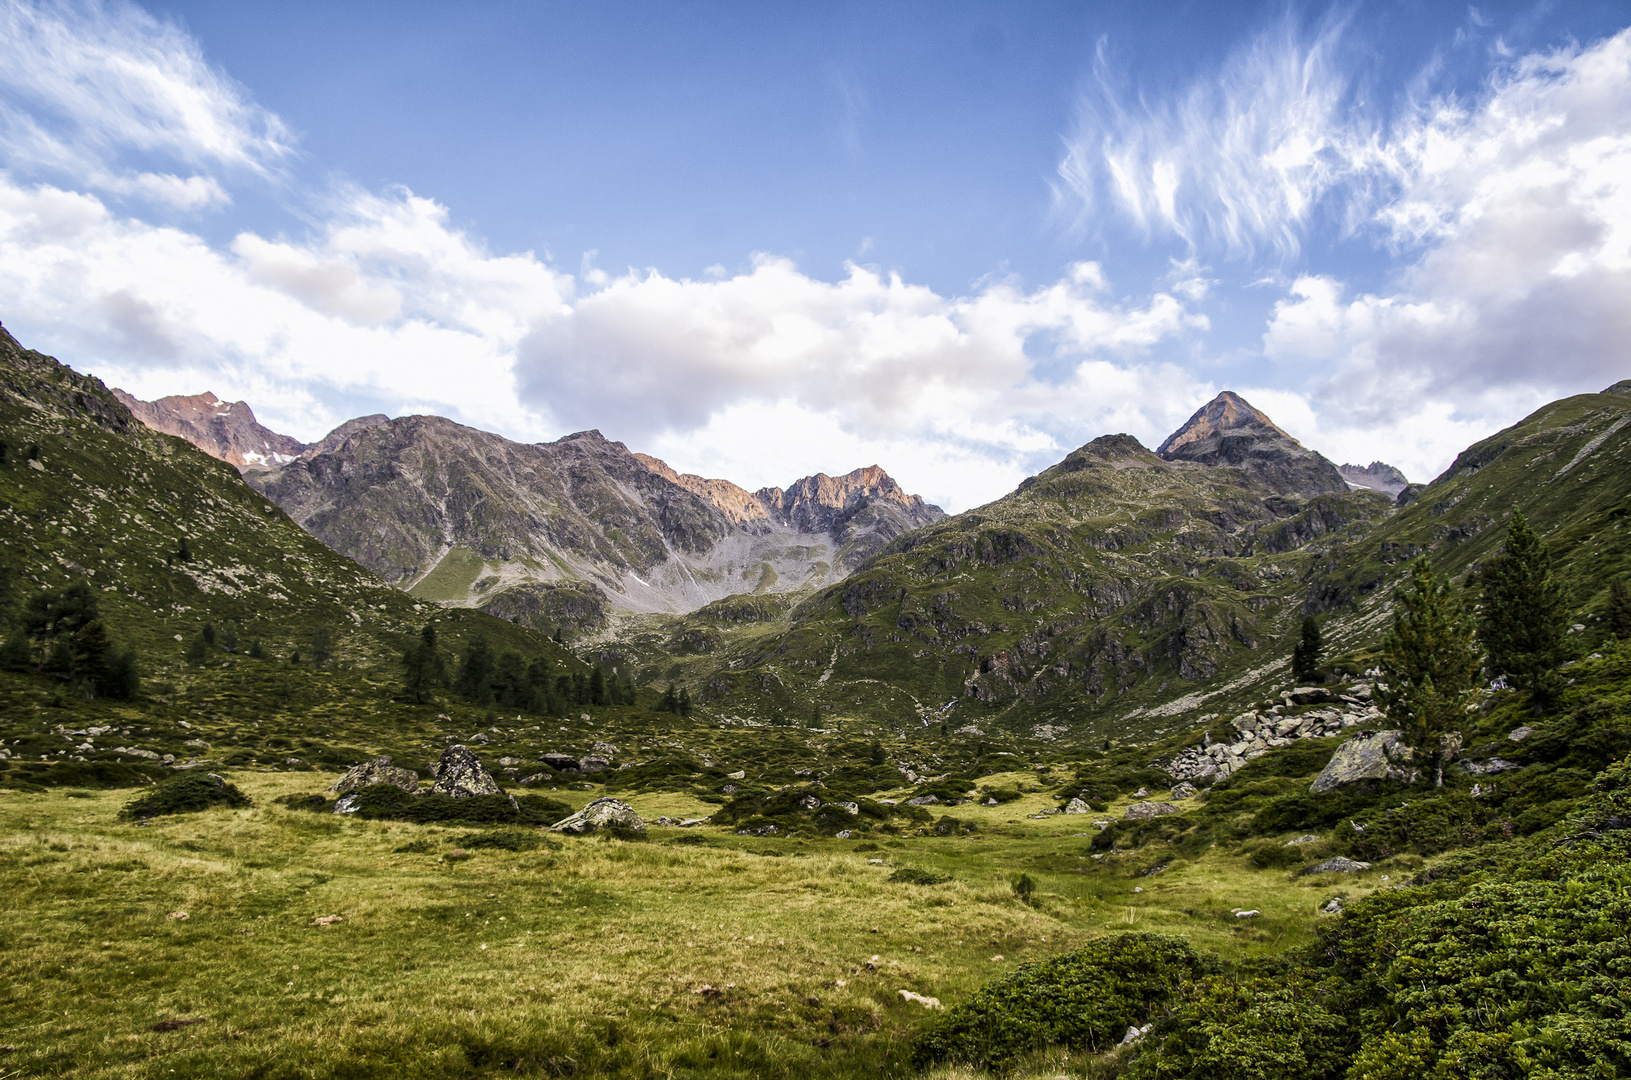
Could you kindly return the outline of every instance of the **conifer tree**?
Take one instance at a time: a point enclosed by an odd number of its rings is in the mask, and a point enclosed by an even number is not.
[[[320,668],[332,658],[334,645],[333,634],[331,628],[322,624],[313,631],[308,643],[312,661],[314,668]]]
[[[1393,626],[1384,638],[1376,695],[1390,719],[1401,727],[1419,754],[1425,752],[1430,758],[1436,787],[1442,786],[1444,736],[1461,729],[1466,717],[1466,695],[1474,687],[1480,664],[1474,643],[1475,623],[1449,581],[1435,574],[1426,556],[1412,564],[1409,585],[1400,587],[1393,604]]]
[[[1538,707],[1552,700],[1563,686],[1558,669],[1568,658],[1568,617],[1560,584],[1552,577],[1548,550],[1519,511],[1512,512],[1503,553],[1491,560],[1482,571],[1483,601],[1477,636],[1487,653],[1490,675],[1504,676],[1511,687],[1528,691]]]
[[[1322,637],[1317,624],[1312,616],[1303,616],[1300,639],[1293,652],[1292,664],[1294,680],[1301,686],[1321,681],[1319,666],[1323,645]]]
[[[598,664],[592,670],[589,678],[588,691],[589,703],[596,705],[606,705],[606,683],[603,671]]]
[[[674,683],[670,682],[667,687],[658,706],[660,712],[677,713],[679,701]]]
[[[480,704],[486,704],[491,701],[494,660],[491,650],[484,636],[478,635],[468,644],[455,680],[455,691],[467,700]]]
[[[689,717],[693,707],[690,695],[688,689],[681,687],[677,704],[679,714],[683,717]]]
[[[437,635],[434,625],[427,623],[422,629],[419,639],[405,650],[402,662],[404,691],[409,700],[416,704],[425,704],[433,700],[435,691],[446,685],[447,678],[445,661],[437,647]]]

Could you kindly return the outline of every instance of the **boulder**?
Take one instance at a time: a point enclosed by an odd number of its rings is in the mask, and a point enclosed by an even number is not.
[[[1333,872],[1348,873],[1361,871],[1370,869],[1371,863],[1356,861],[1343,856],[1336,856],[1309,868],[1304,872],[1311,874]]]
[[[941,801],[935,795],[923,795],[906,800],[906,804],[915,806],[936,805]]]
[[[1181,809],[1172,803],[1138,802],[1129,806],[1123,815],[1126,819],[1137,820],[1178,813]]]
[[[1330,690],[1322,687],[1305,687],[1295,687],[1285,695],[1293,705],[1307,705],[1321,703],[1335,700],[1337,695]]]
[[[591,802],[581,810],[550,827],[551,831],[581,835],[607,827],[619,827],[641,832],[645,832],[645,822],[629,804],[613,798],[603,797]]]
[[[1507,737],[1511,741],[1520,743],[1538,730],[1532,726],[1525,725],[1517,728],[1510,732]]]
[[[538,761],[546,765],[551,769],[558,772],[575,772],[579,770],[579,763],[578,759],[569,755],[556,753],[545,753],[540,755]]]
[[[619,752],[617,747],[604,741],[596,741],[592,747],[592,752],[608,759],[614,757]]]
[[[1071,799],[1064,809],[1064,813],[1069,814],[1085,814],[1089,813],[1091,808],[1088,803],[1078,797]],[[995,805],[995,800],[991,800],[991,804]]]
[[[580,759],[579,764],[580,771],[586,774],[590,774],[605,770],[610,767],[610,762],[604,757],[597,754],[591,754]]]
[[[479,795],[498,795],[503,793],[474,753],[465,746],[456,744],[445,749],[434,767],[436,780],[431,792],[461,798]]]
[[[1198,790],[1194,785],[1187,782],[1183,782],[1173,787],[1170,792],[1170,801],[1177,801],[1189,799],[1194,797],[1198,794]]]
[[[1415,778],[1416,772],[1410,765],[1413,755],[1411,749],[1401,741],[1403,734],[1395,729],[1349,739],[1338,746],[1331,759],[1309,788],[1312,793],[1323,794],[1355,783],[1392,781],[1407,782]]]
[[[382,783],[390,784],[410,793],[416,793],[420,777],[412,770],[393,766],[391,756],[380,756],[352,767],[328,789],[342,795],[367,786]]]

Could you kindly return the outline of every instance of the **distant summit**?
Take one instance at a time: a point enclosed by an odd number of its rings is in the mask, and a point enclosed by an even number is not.
[[[1398,495],[1410,483],[1401,471],[1390,465],[1378,461],[1371,463],[1368,467],[1349,464],[1344,464],[1338,467],[1338,471],[1351,487],[1373,490],[1391,497]]]
[[[1203,407],[1161,444],[1156,453],[1165,460],[1238,468],[1279,494],[1307,498],[1318,494],[1347,491],[1350,487],[1334,464],[1316,452],[1309,450],[1233,391],[1224,391]]]
[[[288,436],[271,431],[257,421],[249,405],[242,401],[223,403],[211,392],[195,395],[176,395],[145,402],[116,387],[110,392],[148,428],[182,438],[212,456],[229,462],[242,472],[255,469],[272,469],[294,460],[307,449],[306,445]]]

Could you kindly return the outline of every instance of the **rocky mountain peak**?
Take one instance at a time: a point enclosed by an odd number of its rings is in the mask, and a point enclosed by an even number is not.
[[[1199,410],[1181,427],[1167,438],[1156,451],[1160,456],[1193,459],[1180,452],[1182,448],[1241,431],[1262,431],[1276,435],[1300,447],[1296,440],[1273,423],[1271,419],[1234,392],[1225,390]]]
[[[1203,407],[1161,444],[1156,453],[1165,460],[1238,468],[1276,493],[1306,498],[1319,494],[1349,491],[1349,486],[1334,464],[1321,455],[1306,448],[1238,394],[1225,390]]]
[[[171,395],[147,403],[118,388],[110,391],[138,420],[151,429],[182,438],[212,456],[229,462],[241,471],[275,468],[299,457],[309,447],[295,439],[267,429],[257,421],[250,406],[242,401],[225,403],[210,391],[195,395]]]
[[[1409,485],[1409,481],[1399,469],[1382,462],[1374,461],[1368,466],[1345,464],[1338,467],[1339,474],[1354,488],[1363,488],[1379,492],[1390,496],[1395,496]]]

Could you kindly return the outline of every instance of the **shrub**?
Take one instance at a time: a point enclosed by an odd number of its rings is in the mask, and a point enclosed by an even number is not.
[[[196,812],[219,806],[238,808],[251,806],[251,800],[238,789],[218,775],[188,772],[172,777],[128,804],[119,815],[126,820],[143,820],[162,815]]]
[[[293,794],[280,797],[274,800],[274,804],[286,806],[289,810],[300,810],[321,813],[331,812],[333,804],[321,794]]]
[[[1027,904],[1031,904],[1036,888],[1036,881],[1029,875],[1022,872],[1012,883],[1012,891],[1021,901]]]
[[[1005,1074],[1022,1053],[1054,1046],[1100,1050],[1116,1045],[1128,1027],[1143,1022],[1168,1001],[1180,983],[1203,967],[1200,956],[1184,941],[1164,935],[1130,933],[1099,939],[1081,949],[1025,966],[978,989],[968,1001],[949,1010],[913,1041],[911,1063],[920,1069],[941,1061],[959,1061]]]
[[[467,849],[495,849],[516,852],[531,850],[544,846],[557,851],[563,846],[558,842],[533,832],[509,829],[464,834],[451,842],[457,847]]]
[[[913,867],[900,867],[893,872],[887,880],[893,883],[904,883],[918,885],[935,885],[945,883],[953,880],[951,875]]]

